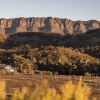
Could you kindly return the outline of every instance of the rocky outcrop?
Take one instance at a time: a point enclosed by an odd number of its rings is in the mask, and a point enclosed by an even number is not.
[[[50,33],[65,34],[63,35],[68,34],[77,34],[86,32],[90,30],[100,28],[100,21],[93,20],[87,21],[74,21],[67,19],[63,19],[50,17],[44,18],[46,17],[36,18],[37,17],[26,18],[20,17],[22,18],[6,19],[0,19],[0,33],[4,33],[9,34],[20,32],[45,32]]]

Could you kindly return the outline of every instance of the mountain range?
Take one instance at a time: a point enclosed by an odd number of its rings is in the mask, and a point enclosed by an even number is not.
[[[64,19],[53,17],[33,17],[27,18],[22,17],[18,18],[14,18],[6,19],[4,18],[0,19],[0,33],[4,34],[2,33],[11,34],[21,32],[38,32],[53,33],[64,35],[69,34],[77,34],[84,33],[91,30],[100,28],[100,21],[93,20],[85,21],[80,21],[82,20],[77,21],[73,21],[69,19],[66,18]]]

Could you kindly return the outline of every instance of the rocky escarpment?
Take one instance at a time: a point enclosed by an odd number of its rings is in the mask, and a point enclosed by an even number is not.
[[[86,32],[90,30],[100,28],[100,21],[93,20],[85,21],[73,21],[68,19],[64,19],[49,17],[45,18],[45,17],[38,18],[38,17],[25,18],[21,17],[22,18],[6,19],[0,19],[0,33],[4,33],[9,34],[20,32],[44,32],[51,33],[66,34],[77,34]]]

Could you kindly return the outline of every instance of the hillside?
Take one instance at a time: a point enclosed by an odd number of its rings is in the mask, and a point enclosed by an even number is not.
[[[90,45],[88,46],[99,45],[100,43],[100,29],[94,29],[96,30],[92,30],[87,32],[83,34],[73,35],[62,35],[53,33],[49,33],[33,32],[20,32],[15,34],[9,35],[9,36],[5,34],[1,34],[2,39],[0,40],[4,40],[6,35],[6,37],[7,37],[5,42],[3,43],[9,44],[8,47],[11,45],[12,46],[17,46],[21,44],[19,43],[25,44],[29,44],[33,46],[37,45],[38,43],[38,46],[41,45],[39,46],[44,45],[48,45],[46,46],[51,45],[58,46],[77,47],[75,48],[87,46]],[[9,43],[12,42],[11,44]]]
[[[86,53],[92,56],[96,57],[100,59],[100,29],[94,29],[96,30],[89,31],[84,34],[80,34],[75,36],[71,36],[70,39],[69,38],[65,46],[67,47],[71,47],[77,49],[78,49],[82,52]]]
[[[86,54],[82,53],[77,50],[75,50],[71,48],[67,48],[60,46],[61,47],[48,46],[37,48],[32,48],[28,45],[24,46],[25,45],[22,45],[18,48],[7,50],[4,49],[0,51],[0,55],[1,63],[8,65],[10,65],[14,67],[18,72],[30,74],[32,71],[36,72],[36,70],[43,71],[45,71],[50,72],[54,74],[55,73],[66,75],[74,74],[75,75],[86,75],[84,74],[88,73],[92,75],[100,75],[100,60],[96,58],[90,56]]]
[[[96,30],[89,31],[83,34],[75,35],[63,35],[51,33],[31,32],[22,32],[10,35],[7,35],[7,36],[3,34],[1,36],[1,41],[0,46],[1,44],[0,55],[0,60],[1,64],[4,64],[12,66],[18,73],[25,73],[29,74],[36,73],[40,73],[51,74],[49,73],[56,74],[61,74],[68,75],[72,74],[77,75],[86,75],[86,74],[99,76],[100,74],[100,33],[100,29],[94,29]],[[5,70],[4,73],[6,73]]]
[[[12,48],[13,47],[17,47],[21,45],[19,44],[23,44],[23,45],[27,44],[31,45],[32,48],[37,48],[43,46],[58,46],[71,47],[76,49],[80,49],[79,50],[88,54],[92,56],[100,58],[100,29],[94,29],[96,30],[89,31],[83,34],[76,35],[72,35],[60,36],[62,35],[51,33],[53,34],[48,33],[34,32],[24,32],[23,34],[23,32],[10,35],[5,37],[5,35],[3,34],[1,35],[2,39],[1,38],[2,43],[2,47]]]

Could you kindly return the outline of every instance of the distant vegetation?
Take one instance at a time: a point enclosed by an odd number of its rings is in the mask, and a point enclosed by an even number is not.
[[[90,56],[86,54],[79,52],[79,50],[75,50],[71,48],[57,47],[52,46],[37,48],[32,48],[28,45],[24,46],[22,46],[18,48],[9,50],[4,50],[0,52],[0,56],[1,62],[2,63],[13,66],[17,71],[22,73],[31,74],[33,69],[33,71],[39,70],[42,71],[49,71],[53,73],[53,74],[58,73],[56,74],[70,75],[68,74],[75,75],[86,75],[84,74],[88,73],[92,75],[96,75],[99,76],[100,74],[100,60],[96,58]]]
[[[1,36],[1,38],[2,38],[0,42],[1,46],[0,53],[0,63],[12,66],[18,73],[31,74],[37,73],[42,74],[54,74],[73,75],[83,75],[96,76],[100,76],[100,33],[99,35],[100,29],[98,29],[86,33],[74,36],[69,35],[65,36],[57,35],[58,34],[53,34],[47,33],[49,34],[43,33],[16,33],[16,34],[5,37],[6,36]]]

